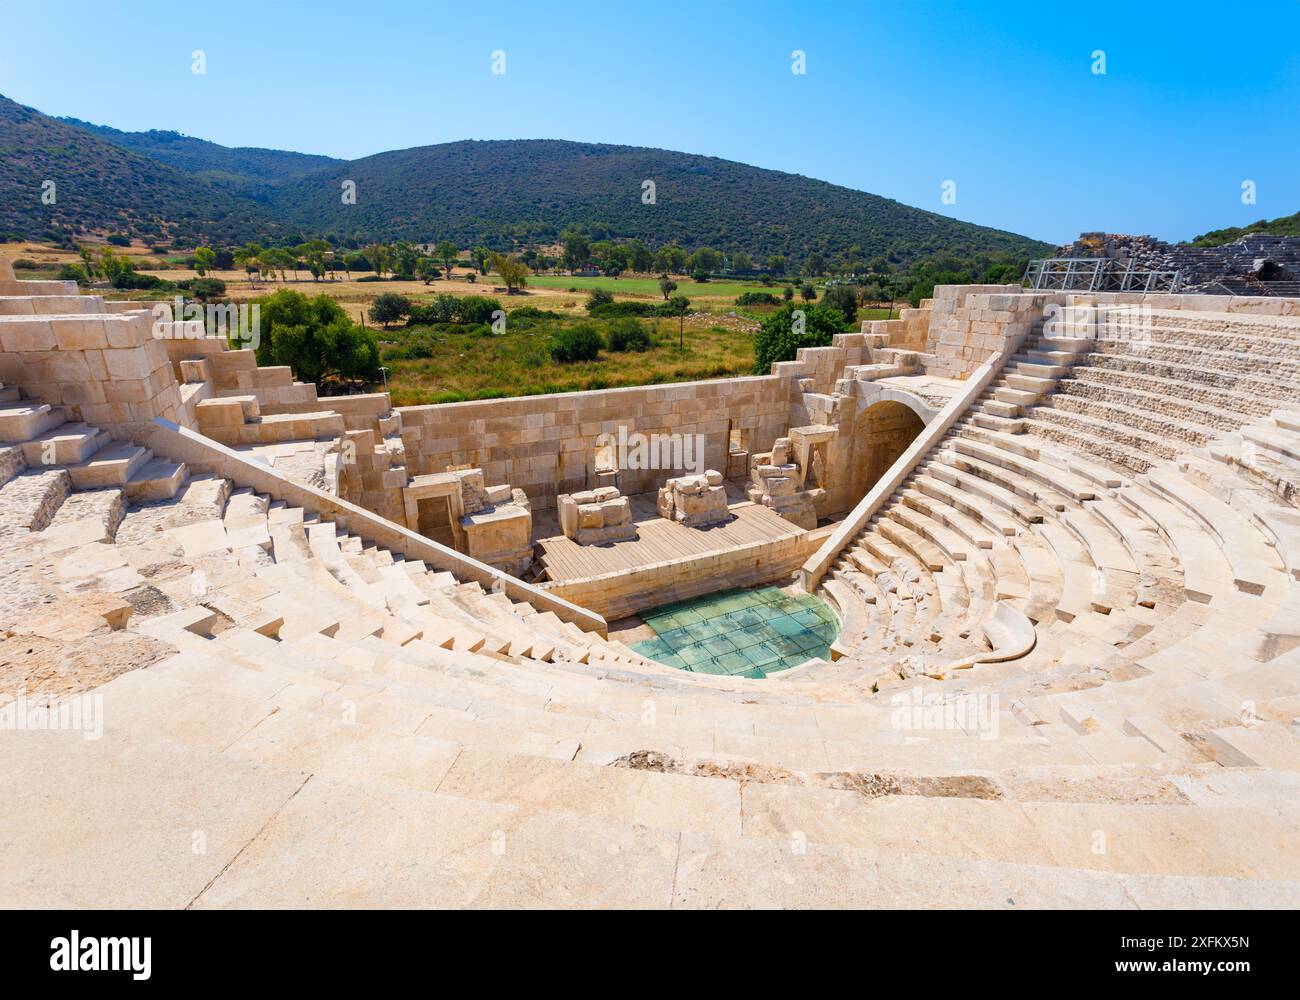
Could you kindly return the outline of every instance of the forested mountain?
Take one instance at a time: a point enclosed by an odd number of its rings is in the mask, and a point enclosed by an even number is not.
[[[267,187],[343,162],[326,156],[251,147],[232,148],[172,131],[154,130],[143,132],[126,132],[72,118],[60,118],[62,122],[87,131],[116,145],[147,156],[236,192],[257,197],[265,194]]]
[[[152,157],[133,152],[97,136],[0,96],[0,234],[49,239],[78,232],[129,233],[146,238],[201,238],[238,242],[260,232],[271,239],[281,230],[265,207]]]
[[[1196,237],[1191,243],[1195,246],[1219,246],[1232,242],[1249,233],[1266,233],[1278,236],[1300,236],[1300,211],[1289,216],[1285,216],[1270,220],[1262,220],[1244,227],[1231,227],[1213,231]]]
[[[864,259],[883,253],[899,263],[946,251],[962,259],[979,252],[1040,253],[1046,246],[1027,238],[958,221],[880,197],[800,176],[710,157],[656,149],[550,140],[459,141],[384,153],[338,165],[285,183],[271,194],[271,202],[286,225],[359,238],[451,239],[463,244],[552,239],[569,226],[581,224],[618,239],[638,238],[654,246],[675,240],[688,250],[704,246],[728,252],[743,251],[760,260],[775,254],[797,260],[815,251],[834,257],[856,245]],[[356,205],[345,205],[339,193],[345,179],[356,183]],[[653,182],[653,204],[645,201],[646,182]]]
[[[815,253],[830,258],[885,258],[898,266],[941,255],[948,265],[1041,255],[1048,246],[1017,235],[959,221],[867,193],[804,177],[710,157],[649,148],[548,140],[463,141],[388,152],[352,161],[268,149],[232,148],[166,131],[129,133],[72,119],[54,119],[0,96],[0,235],[46,238],[90,233],[173,239],[179,244],[260,242],[268,245],[322,236],[352,245],[401,239],[423,242],[449,240],[462,247],[480,244],[503,250],[553,241],[568,227],[583,226],[593,238],[638,239],[654,247],[675,241],[688,251],[706,246],[729,254],[742,251],[760,263],[777,254],[795,264]],[[41,202],[43,180],[56,182],[56,202]],[[355,183],[355,204],[342,198],[347,180]]]

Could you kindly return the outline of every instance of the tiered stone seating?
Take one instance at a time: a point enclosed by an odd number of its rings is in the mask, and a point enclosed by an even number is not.
[[[822,588],[845,620],[834,662],[815,661],[760,682],[676,671],[535,608],[369,543],[342,525],[260,494],[248,484],[184,468],[172,492],[128,490],[155,457],[103,486],[72,473],[99,454],[101,436],[13,393],[0,465],[0,520],[6,544],[0,603],[9,687],[102,695],[103,737],[0,730],[0,774],[9,793],[1,826],[0,900],[9,905],[130,906],[584,905],[1295,906],[1300,900],[1295,723],[1300,695],[1297,511],[1275,487],[1300,434],[1281,397],[1142,470],[1038,431],[1037,414],[1086,378],[1097,352],[1037,342],[923,463],[840,558]],[[931,723],[919,694],[943,696],[968,714]],[[1260,445],[1242,452],[1246,428],[1258,425]]]

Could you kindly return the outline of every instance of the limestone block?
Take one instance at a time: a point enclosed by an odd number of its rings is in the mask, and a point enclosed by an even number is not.
[[[672,520],[675,516],[675,493],[671,486],[666,485],[658,490],[658,511],[662,517]]]
[[[602,506],[603,521],[606,526],[618,526],[631,522],[631,509],[629,500],[625,497],[616,497],[605,502]]]
[[[243,409],[238,399],[222,398],[201,400],[195,408],[201,430],[210,427],[232,427],[244,424]]]
[[[578,528],[599,528],[604,526],[604,518],[602,506],[598,504],[583,504],[578,507]]]

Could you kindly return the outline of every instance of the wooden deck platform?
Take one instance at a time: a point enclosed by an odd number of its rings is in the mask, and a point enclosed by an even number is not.
[[[540,540],[543,553],[541,561],[551,580],[562,581],[581,579],[642,567],[661,562],[695,558],[749,544],[804,533],[802,529],[786,521],[766,507],[745,501],[729,507],[733,516],[730,521],[704,528],[688,528],[660,517],[637,522],[638,535],[636,539],[601,545],[580,545],[562,535]]]

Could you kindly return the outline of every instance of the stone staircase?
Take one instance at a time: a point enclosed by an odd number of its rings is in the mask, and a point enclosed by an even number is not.
[[[1160,319],[1143,350],[1104,341],[1039,340],[1015,358],[978,404],[919,465],[898,492],[837,559],[821,590],[844,622],[836,661],[804,672],[823,681],[864,678],[885,692],[901,678],[928,677],[956,690],[1002,691],[1032,725],[1140,737],[1168,750],[1191,747],[1225,767],[1294,765],[1300,759],[1295,720],[1300,703],[1300,593],[1295,586],[1300,550],[1294,484],[1300,445],[1300,416],[1272,407],[1300,399],[1300,324],[1296,320],[1185,313]],[[1146,359],[1184,352],[1202,332],[1226,349],[1178,369],[1185,382],[1158,375],[1136,387],[1097,376]],[[1069,399],[1115,403],[1082,410],[1068,434],[1043,413],[1073,413]],[[1146,419],[1179,422],[1183,435],[1145,425]],[[1194,404],[1200,389],[1217,393],[1210,406]]]
[[[35,400],[23,399],[16,388],[0,386],[0,448],[17,448],[21,453],[29,476],[42,477],[51,482],[64,478],[76,489],[119,489],[129,499],[156,499],[173,497],[187,477],[186,465],[154,457],[151,451],[125,441],[115,441],[108,433],[86,423],[69,421],[63,410]]]

